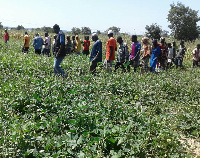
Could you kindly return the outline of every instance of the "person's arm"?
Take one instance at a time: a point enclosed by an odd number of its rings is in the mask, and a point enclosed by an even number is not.
[[[9,39],[9,33],[8,35],[8,41]]]

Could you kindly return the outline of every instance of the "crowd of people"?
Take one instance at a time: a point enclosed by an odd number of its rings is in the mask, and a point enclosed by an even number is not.
[[[105,59],[103,65],[107,72],[111,72],[114,63],[115,65],[113,70],[116,71],[121,67],[123,72],[130,72],[131,66],[135,72],[139,66],[141,68],[141,72],[156,72],[156,66],[160,70],[165,70],[172,66],[173,62],[177,67],[175,68],[182,67],[183,60],[186,50],[186,48],[182,40],[179,47],[176,46],[176,42],[170,43],[166,43],[164,36],[159,40],[155,39],[151,41],[146,37],[142,38],[141,42],[139,42],[136,35],[131,36],[132,45],[130,51],[126,42],[124,42],[121,36],[118,36],[116,40],[113,35],[113,31],[109,30],[107,34],[108,36],[107,49],[105,55]],[[78,35],[72,37],[72,41],[70,36],[66,36],[66,41],[65,39],[65,35],[58,25],[56,23],[53,27],[53,29],[56,34],[53,39],[53,45],[52,49],[54,57],[55,57],[53,66],[55,75],[60,75],[64,77],[68,76],[66,72],[61,69],[60,65],[67,54],[74,54],[81,55],[81,48],[83,45],[83,50],[82,54],[87,56],[90,54],[90,60],[91,64],[89,69],[92,74],[96,74],[96,68],[99,62],[102,62],[102,43],[97,34],[95,33],[92,34],[92,40],[94,43],[92,47],[90,52],[90,43],[89,36],[85,36],[85,40],[81,41]],[[33,45],[36,54],[41,54],[51,56],[51,39],[48,33],[45,33],[45,39],[43,40],[37,32],[33,41]],[[200,45],[199,43],[193,51],[193,67],[198,66],[200,59]],[[24,41],[22,52],[28,53],[29,47],[30,39],[27,32],[25,32]],[[4,38],[6,44],[9,39],[9,35],[6,29],[5,31]],[[117,50],[117,56],[115,64],[114,62],[115,60],[115,53]]]

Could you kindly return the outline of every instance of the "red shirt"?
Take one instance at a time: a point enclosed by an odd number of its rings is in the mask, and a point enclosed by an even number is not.
[[[4,40],[9,40],[9,36],[8,32],[5,32],[4,35]]]
[[[84,40],[83,50],[89,50],[90,45],[90,41],[88,40]]]
[[[117,44],[115,39],[112,37],[108,40],[107,45],[106,59],[107,60],[109,60],[109,57],[111,52],[110,47],[113,47],[113,51],[111,56],[110,59],[111,60],[115,60],[115,49],[117,48]]]

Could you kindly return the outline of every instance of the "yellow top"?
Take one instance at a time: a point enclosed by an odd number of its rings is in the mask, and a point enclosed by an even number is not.
[[[81,41],[77,35],[76,38],[76,43],[75,50],[76,48],[76,53],[79,53],[81,49]]]

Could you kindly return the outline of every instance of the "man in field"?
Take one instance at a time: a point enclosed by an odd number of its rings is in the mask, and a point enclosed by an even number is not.
[[[197,44],[197,49],[196,47],[193,51],[193,68],[197,66],[198,66],[198,64],[200,60],[200,44]]]
[[[107,43],[107,47],[106,58],[104,62],[104,66],[108,72],[109,71],[110,71],[112,67],[113,61],[114,59],[115,61],[115,51],[117,51],[117,44],[115,38],[113,36],[113,32],[114,31],[110,30],[109,29],[108,34],[109,39]]]
[[[136,35],[132,35],[132,43],[133,41],[132,45],[131,56],[130,55],[131,64],[134,68],[134,71],[136,71],[136,70],[139,66],[140,63],[139,62],[140,57],[141,43],[137,41],[137,36]]]
[[[4,36],[4,40],[7,45],[7,41],[9,41],[9,35],[7,31],[7,29],[5,29]]]
[[[66,77],[68,76],[67,73],[66,73],[61,69],[60,65],[63,60],[64,59],[66,55],[65,48],[65,36],[63,32],[62,30],[61,32],[59,25],[55,24],[53,27],[54,32],[58,35],[57,36],[55,40],[55,48],[54,53],[55,57],[54,62],[54,66],[53,64],[55,76],[59,76]]]
[[[50,49],[51,51],[51,39],[47,32],[45,34],[44,46],[43,51],[43,55],[46,55],[51,56]]]
[[[36,36],[33,41],[33,46],[35,50],[35,54],[41,55],[39,54],[41,54],[42,46],[43,44],[44,46],[44,41],[43,40],[39,35],[39,33],[36,33]]]
[[[126,71],[124,64],[126,64],[128,62],[129,58],[129,53],[127,43],[124,42],[121,36],[119,36],[118,38],[117,36],[117,41],[119,44],[119,46],[117,54],[117,60],[115,64],[115,72],[121,65],[121,67],[123,71],[123,72],[127,72]],[[128,67],[130,67],[129,64]]]
[[[95,33],[93,34],[92,35],[92,39],[95,43],[93,45],[90,57],[91,64],[90,67],[90,72],[93,74],[95,74],[97,65],[98,62],[102,62],[102,42],[98,39],[98,35]]]

